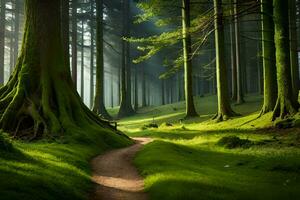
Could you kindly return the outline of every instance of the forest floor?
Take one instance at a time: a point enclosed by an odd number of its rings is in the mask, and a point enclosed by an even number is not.
[[[136,144],[125,148],[113,150],[103,154],[92,160],[93,177],[93,181],[96,185],[96,189],[94,194],[92,195],[91,199],[96,200],[106,199],[109,200],[144,200],[148,199],[147,195],[144,191],[144,183],[143,179],[139,174],[137,170],[133,164],[133,159],[138,151],[142,148],[142,146],[152,141],[151,139],[147,138],[133,138],[136,142]]]
[[[119,121],[119,128],[132,137],[151,137],[154,141],[144,146],[134,159],[134,163],[145,180],[145,192],[149,193],[150,199],[178,200],[221,199],[280,199],[295,200],[300,199],[300,128],[286,129],[280,129],[271,128],[271,113],[257,119],[263,98],[256,96],[247,96],[245,104],[233,106],[234,110],[243,115],[225,122],[215,123],[209,119],[216,113],[216,96],[209,96],[201,98],[196,98],[196,104],[200,117],[186,121],[180,121],[184,116],[184,103],[177,103],[170,105],[141,109],[137,115]],[[157,124],[159,128],[150,128],[149,124]],[[115,114],[117,109],[112,109],[110,113]]]

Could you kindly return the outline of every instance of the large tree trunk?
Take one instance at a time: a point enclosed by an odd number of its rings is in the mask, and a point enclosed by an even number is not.
[[[297,98],[298,98],[299,90],[299,69],[298,54],[297,43],[298,45],[297,37],[297,33],[296,14],[296,0],[289,0],[289,13],[290,33],[290,51],[291,67],[292,83],[293,95]]]
[[[242,71],[242,67],[240,57],[240,33],[239,29],[240,29],[239,25],[238,6],[239,0],[235,0],[234,10],[235,22],[235,36],[236,54],[236,69],[237,87],[237,98],[236,100],[237,104],[241,104],[244,103],[243,86],[242,76],[243,72]]]
[[[297,99],[293,93],[291,75],[290,53],[289,32],[289,26],[288,5],[288,1],[277,0],[273,0],[274,13],[275,35],[276,58],[277,72],[278,96],[277,102],[273,112],[273,121],[278,117],[282,119],[290,115],[292,115],[298,112],[299,105]]]
[[[215,26],[214,24],[215,30],[215,35],[216,57],[216,67],[217,85],[218,107],[218,112],[215,118],[217,121],[221,121],[226,120],[231,117],[236,116],[236,114],[232,111],[230,103],[229,104],[228,88],[227,71],[225,61],[225,51],[224,34],[223,17],[222,0],[214,0],[215,20]]]
[[[69,31],[70,33],[69,26],[69,5],[69,0],[62,0],[61,3],[61,28],[63,44],[64,56],[65,65],[68,66],[70,66],[70,60],[69,45],[70,41],[69,40]]]
[[[78,0],[72,0],[72,77],[74,84],[75,88],[77,88],[77,8]]]
[[[1,5],[0,12],[0,85],[4,84],[4,64],[5,40],[5,10],[6,0],[0,0],[0,7]]]
[[[125,117],[134,114],[134,110],[133,110],[131,102],[131,66],[130,53],[130,49],[129,42],[123,40],[122,43],[122,73],[121,80],[122,78],[121,93],[121,98],[120,109],[118,115],[120,117]],[[123,36],[127,38],[130,37],[130,1],[128,0],[124,0],[123,3]]]
[[[14,72],[7,84],[0,89],[0,128],[17,136],[29,138],[34,138],[38,136],[59,136],[63,134],[66,139],[70,135],[76,135],[77,140],[82,140],[85,133],[110,134],[116,142],[119,138],[114,136],[111,131],[104,131],[103,126],[112,130],[108,124],[104,122],[94,114],[84,105],[74,87],[68,67],[65,65],[61,33],[60,8],[60,0],[26,0],[26,20],[24,38],[21,52]]]
[[[265,114],[269,112],[273,111],[275,106],[277,97],[276,62],[275,52],[274,35],[273,9],[272,1],[268,0],[261,0],[262,25],[262,52],[263,58],[264,80],[264,103],[261,111],[261,115]]]
[[[101,0],[96,0],[96,47],[97,51],[96,56],[96,85],[94,103],[93,110],[96,114],[100,115],[104,118],[109,119],[111,118],[106,109],[104,103],[104,69],[103,40],[103,1]]]
[[[192,63],[191,56],[192,52],[191,41],[191,35],[189,34],[190,22],[190,0],[182,0],[182,26],[183,46],[184,70],[185,79],[184,84],[185,82],[185,91],[186,111],[185,116],[186,118],[198,116],[197,112],[196,112],[194,103],[193,94],[192,72]]]

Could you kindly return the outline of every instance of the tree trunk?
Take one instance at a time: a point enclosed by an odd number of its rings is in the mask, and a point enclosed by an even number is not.
[[[69,18],[69,0],[62,0],[61,3],[61,28],[63,44],[64,56],[65,65],[68,66],[70,66],[70,60],[69,45],[70,41],[69,36]]]
[[[104,118],[109,119],[111,118],[106,109],[104,103],[104,58],[103,51],[104,53],[103,44],[103,1],[101,0],[96,0],[96,47],[97,51],[96,56],[96,85],[94,102],[93,111],[97,114]]]
[[[90,20],[90,31],[91,37],[90,35],[91,40],[90,55],[90,106],[92,110],[94,98],[94,63],[94,51],[95,53],[94,42],[94,7],[95,2],[94,0],[90,0],[91,7]]]
[[[72,77],[74,84],[75,88],[77,88],[77,6],[78,0],[72,0]]]
[[[218,107],[218,112],[215,117],[216,121],[221,121],[226,120],[231,117],[236,116],[236,114],[232,111],[230,103],[229,104],[228,88],[227,71],[225,61],[225,51],[224,34],[223,17],[222,0],[214,0],[215,20],[214,19],[215,26],[214,24],[215,30],[215,35],[216,57],[216,67],[217,85]]]
[[[184,82],[185,84],[185,93],[186,109],[185,118],[193,117],[198,116],[197,112],[196,112],[194,103],[193,94],[192,72],[192,60],[191,55],[192,51],[191,44],[191,35],[189,34],[190,22],[190,0],[182,0],[182,26],[183,46],[184,70],[185,78]]]
[[[291,75],[290,53],[289,32],[289,26],[288,5],[288,1],[277,0],[273,0],[274,13],[275,35],[276,60],[277,70],[278,97],[276,105],[273,112],[273,121],[278,117],[282,119],[290,115],[292,115],[298,112],[299,104],[293,93]]]
[[[145,78],[146,80],[145,74],[145,70],[143,65],[141,74],[142,78],[142,107],[146,107],[147,106],[146,101],[146,82]]]
[[[131,104],[131,73],[130,66],[131,68],[130,53],[130,47],[128,42],[124,40],[122,40],[122,73],[121,77],[122,81],[121,88],[121,98],[120,109],[118,114],[119,118],[129,116],[135,113],[134,112],[134,111]],[[123,3],[123,36],[127,38],[130,36],[130,1],[128,0],[124,0]]]
[[[5,46],[5,16],[6,8],[5,10],[6,0],[0,0],[1,7],[0,14],[0,85],[3,85],[4,83],[4,64]]]
[[[292,84],[293,94],[298,100],[299,90],[299,68],[297,42],[298,44],[297,37],[297,33],[296,14],[296,0],[289,0],[289,11],[290,39],[290,52],[291,68]]]
[[[13,57],[14,61],[14,66],[15,66],[17,61],[19,49],[19,41],[20,25],[20,18],[21,4],[20,0],[16,0],[15,3],[15,16],[14,33],[14,59]]]
[[[26,0],[26,19],[24,37],[22,48],[18,61],[13,74],[7,84],[0,89],[0,128],[17,136],[33,139],[39,136],[60,136],[64,133],[64,138],[68,138],[68,135],[75,135],[81,141],[86,133],[109,134],[113,136],[115,142],[121,139],[112,133],[112,129],[109,124],[101,120],[88,109],[81,100],[72,82],[71,75],[68,68],[65,64],[61,33],[60,8],[60,0]],[[104,131],[103,127],[110,129],[108,132]]]
[[[238,6],[238,0],[235,0],[234,10],[235,24],[235,36],[236,54],[236,68],[237,86],[237,98],[236,100],[237,104],[241,104],[244,103],[243,88],[242,76],[243,72],[242,71],[242,67],[240,57],[240,36],[239,25]]]
[[[231,51],[231,59],[232,77],[232,87],[231,98],[233,101],[237,101],[237,68],[236,57],[235,40],[235,27],[233,23],[234,23],[235,19],[234,11],[233,0],[231,0],[230,12],[232,16],[232,20],[230,24],[230,29]]]
[[[266,0],[261,0],[262,25],[262,52],[263,58],[264,80],[264,103],[261,111],[261,115],[265,114],[269,112],[273,111],[276,103],[277,95],[277,89],[276,66],[275,48],[274,39],[274,33],[273,10],[273,6],[272,1]]]
[[[84,22],[82,19],[81,24],[81,32],[82,30],[81,35],[81,74],[80,91],[82,92],[80,92],[82,100],[84,100],[84,48],[85,50],[84,45]]]
[[[139,104],[138,101],[139,100],[138,97],[138,66],[136,66],[135,69],[134,86],[135,84],[134,89],[134,110],[137,111],[138,109]]]

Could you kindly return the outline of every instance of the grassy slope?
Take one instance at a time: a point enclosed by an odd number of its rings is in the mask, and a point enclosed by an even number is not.
[[[92,133],[82,133],[82,142],[69,142],[67,143],[62,141],[56,142],[40,141],[36,143],[26,143],[19,141],[14,141],[13,143],[15,150],[11,152],[0,150],[0,199],[3,200],[58,200],[77,200],[88,199],[88,195],[92,188],[90,176],[91,175],[89,161],[92,157],[110,148],[128,145],[129,141],[121,139],[114,134],[105,130],[98,130],[98,132]]]
[[[184,107],[182,103],[141,110],[139,115],[121,121],[119,126],[131,136],[148,136],[158,139],[154,142],[145,146],[135,159],[135,163],[141,172],[145,176],[146,190],[150,193],[151,199],[162,199],[166,200],[189,199],[300,199],[300,129],[291,129],[283,131],[267,128],[271,124],[269,120],[271,116],[267,115],[257,120],[257,112],[261,106],[261,97],[249,96],[246,104],[234,107],[234,109],[245,116],[217,124],[207,121],[215,112],[215,97],[211,96],[197,99],[197,107],[202,117],[179,124],[179,119],[183,117]],[[221,137],[229,135],[236,135],[242,138],[247,138],[258,143],[248,149],[226,149],[215,144]],[[153,116],[155,123],[171,122],[174,126],[168,127],[162,125],[157,129],[140,130],[142,126],[153,121]]]

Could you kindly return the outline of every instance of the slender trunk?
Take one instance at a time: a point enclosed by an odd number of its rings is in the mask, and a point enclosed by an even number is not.
[[[11,30],[9,37],[10,41],[10,48],[9,46],[10,50],[10,74],[12,74],[14,66],[14,35],[13,37],[14,28],[13,21],[11,21],[11,26],[10,24]]]
[[[96,50],[97,48],[96,57],[96,80],[95,95],[93,107],[93,112],[99,115],[104,118],[109,119],[111,118],[106,109],[104,103],[104,58],[103,51],[104,53],[103,46],[103,0],[96,0]]]
[[[297,41],[297,36],[296,11],[296,0],[289,0],[289,11],[290,39],[290,51],[291,67],[292,85],[293,93],[296,98],[298,98],[299,92],[299,71],[298,52],[297,45],[298,39]]]
[[[142,107],[146,107],[147,106],[146,101],[146,82],[145,78],[146,80],[145,74],[145,70],[143,66],[142,68],[142,73],[141,71],[142,79]]]
[[[113,82],[114,84],[113,80],[114,76],[113,78],[113,72],[111,72],[111,108],[115,107],[114,106],[114,88],[113,85],[114,87]]]
[[[80,88],[81,90],[80,95],[81,93],[81,97],[84,101],[84,48],[85,50],[84,45],[84,22],[82,19],[81,26],[81,32],[82,30],[81,35],[81,86]]]
[[[273,111],[276,103],[277,96],[277,92],[276,61],[275,52],[274,33],[273,10],[273,5],[271,1],[267,0],[261,0],[262,25],[262,52],[263,58],[264,80],[264,102],[263,107],[261,111],[261,115],[269,112]]]
[[[236,69],[237,87],[237,104],[239,104],[244,103],[243,90],[242,73],[242,67],[240,57],[240,36],[239,25],[238,6],[239,0],[235,0],[234,10],[235,24],[235,36],[236,54]]]
[[[75,88],[77,88],[77,6],[78,0],[72,0],[72,77],[74,84]]]
[[[90,105],[91,109],[93,107],[94,95],[94,54],[95,50],[94,45],[94,6],[95,2],[94,0],[90,0],[91,13],[90,16],[90,31],[91,37],[90,35],[91,40],[90,55]]]
[[[161,101],[162,105],[165,105],[165,81],[163,78],[161,81],[161,98],[162,96]]]
[[[234,3],[233,0],[231,0],[230,12],[232,16],[231,18],[230,29],[231,50],[231,59],[232,77],[232,86],[231,99],[234,101],[238,100],[237,99],[237,68],[236,57],[235,40],[235,23],[234,25],[235,19],[235,15],[233,3]]]
[[[288,1],[277,0],[273,0],[274,13],[275,35],[276,60],[277,70],[278,97],[273,113],[273,121],[278,117],[282,119],[290,115],[292,115],[298,112],[299,104],[296,97],[294,96],[293,92],[291,76],[290,50],[289,35],[289,26],[288,5]]]
[[[232,110],[229,101],[228,88],[227,71],[225,61],[225,51],[224,32],[223,17],[222,0],[214,0],[215,20],[214,19],[215,35],[216,57],[216,69],[217,85],[218,107],[218,112],[215,118],[218,121],[228,120],[227,119],[236,115]]]
[[[135,74],[134,83],[134,110],[137,111],[138,109],[138,104],[139,106],[138,99],[138,66],[135,67],[135,72],[134,76]]]
[[[182,26],[183,46],[184,67],[185,81],[185,90],[186,110],[185,116],[186,118],[198,116],[197,112],[196,112],[194,103],[193,94],[192,72],[192,60],[191,55],[192,51],[191,44],[191,35],[189,34],[190,22],[190,0],[182,0]]]
[[[6,4],[6,0],[0,0],[0,4],[1,8],[0,13],[0,85],[4,84],[4,64],[5,46],[5,13],[6,9],[5,8]]]

